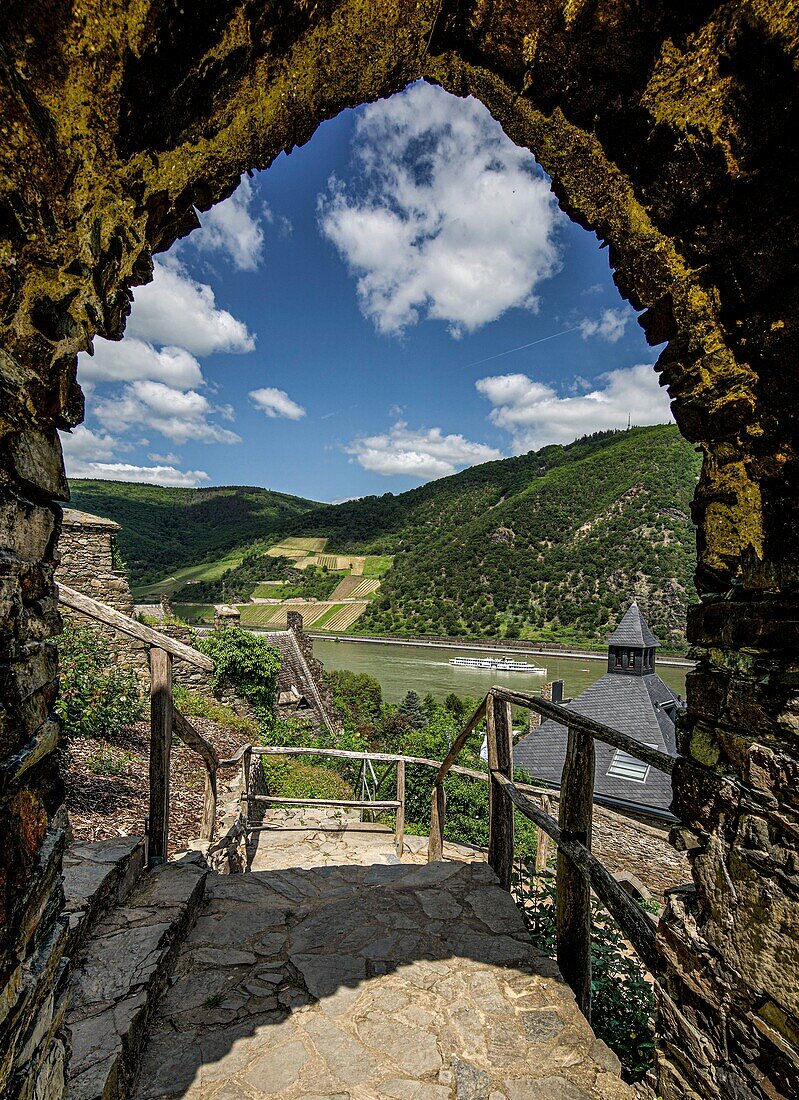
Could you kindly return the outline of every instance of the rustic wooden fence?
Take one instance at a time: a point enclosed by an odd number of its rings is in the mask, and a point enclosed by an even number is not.
[[[168,851],[170,758],[173,733],[200,755],[207,773],[200,835],[212,840],[215,828],[218,768],[240,764],[243,772],[241,801],[243,822],[250,830],[262,827],[250,820],[250,807],[259,803],[278,806],[317,805],[358,809],[364,812],[395,811],[395,848],[400,857],[404,848],[406,765],[421,765],[434,769],[428,849],[428,861],[443,860],[446,816],[445,779],[453,773],[489,783],[489,833],[488,860],[503,888],[510,890],[514,860],[514,810],[518,810],[539,828],[536,871],[546,868],[546,839],[551,839],[558,848],[556,908],[557,960],[583,1012],[590,1017],[591,959],[591,891],[601,900],[650,972],[657,975],[663,964],[655,945],[655,925],[648,916],[590,851],[595,763],[594,741],[602,741],[670,775],[675,759],[628,736],[533,694],[493,687],[458,734],[443,762],[405,755],[311,747],[244,745],[232,758],[220,760],[214,750],[175,707],[172,692],[172,663],[175,658],[213,672],[213,660],[196,650],[66,586],[57,585],[60,603],[141,642],[148,648],[151,682],[150,797],[147,835],[150,865],[164,861]],[[251,782],[253,756],[321,756],[361,761],[361,799],[298,799],[254,792]],[[559,795],[559,821],[548,812],[554,791],[513,780],[512,708],[515,704],[568,727],[567,751]],[[487,732],[488,773],[454,764],[469,737],[484,720]],[[376,795],[392,768],[396,768],[396,798],[380,799]],[[374,770],[374,764],[388,765],[379,779]]]
[[[489,798],[489,839],[488,860],[504,889],[510,889],[514,858],[514,808],[538,825],[538,829],[557,845],[556,908],[557,959],[561,972],[572,989],[583,1013],[590,1017],[591,963],[591,891],[606,907],[648,970],[656,976],[662,969],[662,959],[655,945],[655,924],[591,852],[592,813],[594,796],[595,740],[602,741],[670,775],[676,759],[626,735],[533,694],[495,687],[490,691],[459,734],[434,778],[428,859],[442,859],[446,805],[444,781],[472,731],[485,719],[487,734]],[[558,821],[531,799],[532,788],[513,779],[512,709],[515,704],[568,727],[567,751],[560,788]]]
[[[550,839],[558,849],[556,905],[557,958],[562,974],[573,990],[581,1010],[590,1018],[591,960],[591,891],[606,907],[648,970],[656,976],[662,969],[662,959],[655,945],[655,923],[591,852],[591,838],[595,761],[594,740],[602,741],[670,775],[676,760],[615,730],[531,694],[495,687],[489,692],[457,736],[443,762],[406,755],[293,746],[245,746],[221,765],[243,764],[242,815],[248,829],[263,827],[250,821],[249,808],[253,803],[281,806],[318,805],[396,811],[395,842],[398,855],[402,855],[405,812],[405,766],[422,765],[434,769],[427,861],[443,860],[446,817],[445,779],[452,773],[488,782],[489,806],[488,860],[503,888],[510,891],[514,862],[514,810],[520,811],[539,828],[535,871],[542,874],[547,864],[547,844]],[[298,799],[251,792],[251,759],[271,755],[322,756],[388,765],[397,769],[396,799]],[[559,792],[514,780],[513,772],[512,705],[535,711],[568,727],[567,754]],[[487,732],[488,772],[479,771],[454,764],[469,737],[484,720]],[[551,798],[559,797],[559,821],[550,815]],[[382,786],[386,772],[375,787]]]
[[[142,643],[147,648],[150,672],[150,700],[149,811],[146,825],[148,861],[151,866],[167,859],[169,835],[169,803],[170,763],[173,733],[201,757],[206,773],[200,836],[208,841],[213,839],[216,821],[218,756],[213,748],[177,709],[173,699],[172,669],[173,659],[181,660],[212,673],[215,666],[210,658],[189,646],[63,584],[58,584],[58,599],[63,605]]]

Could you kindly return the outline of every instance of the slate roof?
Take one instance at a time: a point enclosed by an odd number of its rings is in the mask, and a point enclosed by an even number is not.
[[[680,699],[654,672],[645,676],[607,673],[563,708],[598,721],[672,756],[676,756],[675,725],[662,704],[673,704]],[[671,816],[669,808],[672,796],[670,777],[654,768],[648,768],[644,781],[607,774],[614,760],[617,750],[601,742],[596,742],[595,796],[598,801],[614,805],[624,804],[652,811],[659,816]],[[523,738],[514,748],[514,765],[547,785],[559,787],[566,753],[567,728],[552,720],[546,720],[532,733]]]
[[[615,630],[608,640],[608,646],[640,648],[651,648],[660,646],[659,642],[652,633],[641,613],[637,603],[633,602]]]
[[[258,634],[279,651],[281,656],[281,665],[278,677],[278,698],[288,699],[290,694],[299,698],[304,697],[327,729],[331,732],[335,732],[313,675],[302,652],[295,634],[292,630],[268,631]]]

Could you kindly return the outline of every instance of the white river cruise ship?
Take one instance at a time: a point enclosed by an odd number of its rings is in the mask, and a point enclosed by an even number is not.
[[[494,671],[517,672],[525,672],[532,675],[546,675],[548,669],[505,656],[500,657],[456,657],[449,660],[449,665]]]

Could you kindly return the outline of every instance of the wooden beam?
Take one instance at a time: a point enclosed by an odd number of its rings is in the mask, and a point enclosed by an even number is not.
[[[398,859],[402,857],[404,846],[405,802],[405,760],[398,760],[397,765],[396,797],[398,804],[395,822],[395,849]]]
[[[539,825],[537,828],[537,840],[535,864],[535,871],[536,875],[542,875],[546,873],[547,867],[549,841],[548,834]],[[542,797],[542,809],[545,813],[549,814],[551,810],[551,799],[547,796]]]
[[[513,805],[505,791],[497,782],[494,776],[497,771],[512,780],[512,717],[510,704],[489,695],[487,705],[487,737],[488,763],[491,780],[489,786],[489,829],[488,862],[495,872],[503,889],[510,890],[514,855],[514,828]]]
[[[208,671],[213,671],[215,667],[214,663],[210,658],[191,647],[145,625],[116,610],[62,584],[57,584],[58,600],[68,607],[117,630],[149,646],[154,646],[179,659]]]
[[[558,850],[556,902],[557,960],[562,974],[574,993],[578,1006],[590,1021],[591,967],[591,931],[592,925],[590,883],[565,850]],[[559,820],[562,838],[577,842],[590,852],[591,845],[592,811],[595,763],[594,737],[570,726],[562,778]]]
[[[561,705],[544,700],[534,694],[499,687],[491,689],[496,697],[517,705],[532,709],[546,718],[571,727],[581,732],[589,734],[596,739],[626,752],[630,755],[668,774],[672,774],[677,759],[650,747],[618,731],[579,714]]]
[[[203,840],[213,840],[216,826],[218,756],[213,748],[175,707],[173,709],[173,732],[177,734],[186,745],[201,756],[206,770],[203,810],[200,835]]]
[[[368,809],[379,810],[397,809],[401,803],[395,800],[347,800],[308,798],[292,798],[267,795],[249,795],[247,801],[256,803],[260,802],[278,805],[299,806],[347,807],[357,809]]]
[[[593,890],[612,916],[648,970],[656,976],[664,971],[664,960],[656,946],[656,926],[646,913],[616,881],[607,869],[583,845],[562,836],[558,823],[548,814],[535,805],[520,789],[518,785],[497,772],[496,778],[519,810],[548,834],[558,847],[569,854],[573,862],[588,879]]]
[[[437,780],[433,788],[431,802],[431,816],[428,845],[428,863],[443,860],[444,831],[446,811],[446,797],[443,782]]]
[[[441,764],[438,773],[435,778],[436,783],[441,783],[446,776],[469,736],[486,715],[487,696],[479,705],[453,743],[447,755]]]
[[[168,853],[169,816],[170,761],[174,711],[172,693],[172,655],[161,648],[153,647],[149,653],[151,681],[151,718],[149,772],[149,812],[148,861],[151,866],[166,861]]]

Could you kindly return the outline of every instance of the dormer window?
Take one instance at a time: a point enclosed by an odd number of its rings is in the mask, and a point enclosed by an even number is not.
[[[622,649],[615,649],[615,668],[622,668]]]

